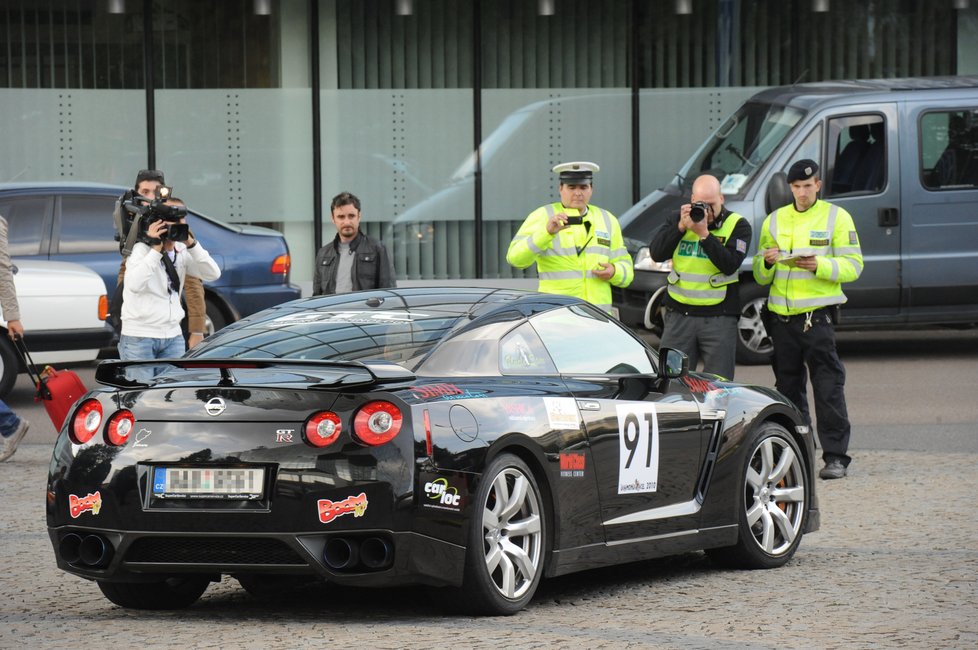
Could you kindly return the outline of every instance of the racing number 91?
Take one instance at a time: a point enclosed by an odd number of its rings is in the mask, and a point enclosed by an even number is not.
[[[619,429],[619,473],[618,494],[656,491],[659,457],[659,441],[656,411],[653,403],[636,402],[616,405]]]

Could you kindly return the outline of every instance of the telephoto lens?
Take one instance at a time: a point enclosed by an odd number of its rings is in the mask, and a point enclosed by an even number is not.
[[[689,216],[693,222],[700,222],[705,218],[708,210],[711,209],[709,205],[703,202],[695,202],[691,204]]]

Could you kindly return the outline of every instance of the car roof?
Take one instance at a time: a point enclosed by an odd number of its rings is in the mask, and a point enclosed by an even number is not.
[[[23,192],[28,193],[32,191],[41,190],[47,192],[70,191],[81,191],[96,194],[110,194],[117,196],[128,189],[123,186],[101,183],[77,181],[51,181],[47,182],[24,182],[0,183],[0,192]]]
[[[853,102],[879,100],[879,95],[888,95],[887,99],[907,99],[922,92],[952,95],[961,90],[978,90],[978,75],[877,79],[841,80],[804,83],[774,87],[759,92],[752,97],[751,101],[790,105],[808,108],[833,101]]]

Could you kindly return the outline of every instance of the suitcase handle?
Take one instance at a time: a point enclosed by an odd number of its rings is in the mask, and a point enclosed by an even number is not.
[[[42,399],[51,400],[52,398],[51,394],[44,382],[41,374],[38,370],[32,359],[22,336],[17,336],[13,339],[15,347],[21,355],[24,360],[28,375],[37,389],[36,396]]]

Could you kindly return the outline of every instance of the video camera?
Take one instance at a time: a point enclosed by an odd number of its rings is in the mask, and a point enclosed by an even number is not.
[[[113,215],[116,232],[115,239],[120,242],[120,251],[123,256],[128,256],[137,241],[152,245],[158,243],[148,233],[149,226],[159,221],[167,222],[168,226],[161,235],[160,240],[187,241],[189,237],[189,224],[179,222],[187,216],[187,207],[180,205],[169,205],[165,203],[172,197],[172,190],[169,186],[161,185],[157,190],[154,199],[148,199],[129,189],[118,201]]]

